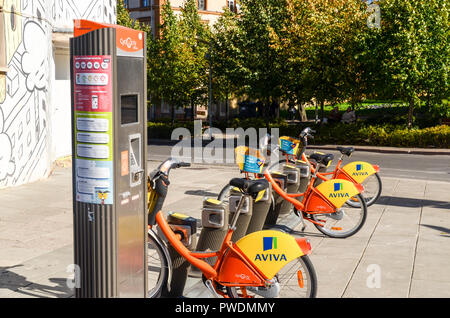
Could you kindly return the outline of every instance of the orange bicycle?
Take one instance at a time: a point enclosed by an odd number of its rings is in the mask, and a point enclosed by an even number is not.
[[[255,232],[243,237],[234,244],[231,239],[244,203],[247,199],[252,198],[269,186],[267,180],[246,180],[238,178],[232,179],[229,184],[241,191],[242,195],[235,214],[229,225],[228,231],[219,250],[208,252],[191,251],[182,243],[185,233],[171,227],[165,218],[161,210],[168,191],[170,170],[190,165],[173,159],[168,159],[152,172],[148,178],[149,197],[148,254],[148,297],[158,297],[171,276],[172,265],[166,243],[158,234],[157,227],[172,247],[193,266],[197,267],[203,274],[203,282],[212,295],[216,297],[297,297],[315,297],[317,292],[317,280],[314,268],[307,255],[312,251],[308,240],[304,238],[295,238],[283,232],[267,230]],[[216,257],[215,263],[211,265],[203,259]]]
[[[341,179],[326,180],[317,186],[315,184],[319,169],[316,169],[312,174],[305,192],[299,193],[287,193],[283,187],[284,183],[279,173],[271,173],[272,168],[279,165],[279,161],[269,167],[264,169],[263,164],[268,164],[266,163],[261,151],[242,146],[235,148],[236,156],[236,161],[239,165],[240,171],[245,173],[245,179],[249,179],[252,174],[254,179],[260,179],[264,178],[270,182],[274,191],[285,200],[292,204],[294,211],[303,221],[306,220],[314,224],[319,231],[328,236],[336,238],[345,238],[353,235],[359,231],[365,223],[367,215],[367,207],[364,199],[361,194],[364,189],[360,184]],[[232,185],[226,185],[219,194],[218,200],[226,200],[232,189]],[[329,157],[324,157],[316,163],[318,168],[326,167],[328,164]],[[246,164],[249,162],[256,162],[259,160],[260,169],[256,166],[248,168]],[[350,198],[358,203],[356,208],[349,205]],[[276,199],[272,197],[272,207]],[[303,197],[301,201],[297,198]]]
[[[334,154],[325,154],[316,152],[308,156],[304,153],[308,144],[308,137],[312,138],[315,131],[308,127],[300,133],[299,140],[288,137],[281,137],[279,141],[279,148],[285,159],[279,162],[296,163],[299,159],[306,163],[310,166],[312,174],[316,172],[316,162],[327,163],[320,169],[325,171],[317,171],[316,177],[323,181],[331,179],[342,179],[347,180],[355,184],[361,184],[364,188],[364,197],[366,205],[370,206],[376,202],[380,196],[382,191],[382,183],[379,174],[380,169],[378,165],[374,165],[366,162],[358,161],[353,162],[341,167],[344,156],[350,157],[354,151],[354,147],[335,147],[341,154],[337,164],[334,170],[330,172],[325,172],[327,167],[329,166],[334,158]],[[347,204],[353,207],[360,207],[359,202],[353,198],[348,200]],[[313,163],[308,159],[314,159]]]

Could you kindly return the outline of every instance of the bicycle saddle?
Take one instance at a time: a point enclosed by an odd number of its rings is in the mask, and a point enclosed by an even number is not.
[[[354,147],[344,147],[338,146],[336,149],[340,151],[343,154],[347,156],[350,156],[354,151],[355,150]]]
[[[313,159],[317,162],[322,164],[326,166],[328,166],[329,162],[333,160],[334,159],[334,155],[332,154],[324,154],[314,153],[310,155],[309,158]]]
[[[256,194],[263,190],[268,188],[269,184],[267,180],[263,179],[254,180],[250,180],[241,178],[232,178],[229,183],[231,186],[236,187],[240,189],[244,192],[250,194]]]

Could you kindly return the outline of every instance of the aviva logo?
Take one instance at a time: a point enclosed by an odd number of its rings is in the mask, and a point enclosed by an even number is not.
[[[263,251],[269,250],[272,249],[277,249],[277,237],[263,237]]]
[[[340,198],[349,197],[349,194],[347,193],[338,192],[343,190],[343,183],[336,182],[335,184],[334,182],[334,192],[332,192],[329,194],[329,198]]]
[[[368,172],[366,171],[361,171],[364,169],[364,165],[362,164],[356,164],[356,172],[353,172],[352,175],[355,176],[363,176],[368,175]]]
[[[337,191],[343,190],[343,184],[341,183],[334,183],[334,189],[335,193]]]
[[[257,261],[287,261],[286,254],[268,253],[267,254],[257,253],[254,260]],[[278,246],[277,245],[277,237],[263,237],[263,251],[272,250],[276,250]]]

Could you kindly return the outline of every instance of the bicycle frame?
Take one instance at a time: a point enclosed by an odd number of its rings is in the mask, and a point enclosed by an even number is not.
[[[310,214],[315,214],[334,213],[345,201],[330,199],[331,195],[327,197],[326,195],[327,191],[322,191],[323,188],[327,186],[330,182],[333,184],[339,181],[326,179],[323,187],[322,185],[315,187],[313,185],[318,173],[315,171],[309,183],[306,191],[302,193],[298,193],[290,194],[285,192],[272,177],[268,169],[264,170],[264,176],[271,184],[274,190],[284,199],[294,205],[295,209]],[[360,184],[355,184],[346,180],[341,180],[351,184],[353,188],[347,184],[350,192],[346,194],[349,197],[362,192],[363,188]],[[324,226],[323,224],[309,218],[305,218],[309,221],[319,226]],[[302,202],[294,198],[303,196]]]

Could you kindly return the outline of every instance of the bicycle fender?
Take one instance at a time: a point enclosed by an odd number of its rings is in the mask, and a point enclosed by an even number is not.
[[[305,210],[309,212],[334,212],[335,208],[339,208],[349,199],[363,191],[363,187],[359,184],[355,184],[347,180],[341,179],[334,179],[323,182],[314,189],[315,190],[306,203]]]
[[[352,178],[356,181],[356,182],[361,183],[369,176],[379,171],[379,167],[366,162],[359,161],[355,161],[347,164],[341,169],[344,171]],[[338,174],[336,178],[341,179],[348,179],[342,174]]]
[[[271,230],[265,230],[263,231],[254,232],[240,239],[236,244],[236,245],[245,256],[267,279],[271,279],[287,264],[293,260],[310,252],[310,250],[307,250],[308,245],[303,242],[297,242],[294,237],[283,232]],[[305,250],[304,252],[300,246],[302,246]]]

